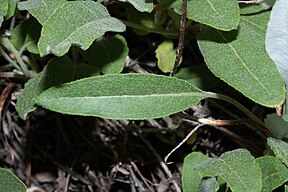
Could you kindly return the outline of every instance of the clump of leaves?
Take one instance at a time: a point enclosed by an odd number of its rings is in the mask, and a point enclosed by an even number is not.
[[[174,61],[177,56],[173,41],[177,38],[180,30],[183,36],[183,18],[180,25],[180,15],[186,15],[186,10],[182,8],[182,0],[164,1],[160,0],[156,1],[120,0],[127,6],[125,10],[125,20],[110,16],[108,11],[109,1],[102,4],[94,1],[38,0],[17,1],[1,0],[0,5],[0,26],[12,17],[16,19],[16,5],[19,11],[28,11],[31,17],[15,27],[13,21],[10,27],[11,35],[1,36],[1,44],[4,49],[0,48],[1,53],[21,77],[32,78],[27,82],[16,107],[18,112],[23,119],[38,106],[66,114],[89,116],[96,116],[112,119],[126,119],[131,120],[157,118],[167,116],[189,108],[205,98],[214,98],[226,101],[236,106],[258,125],[264,126],[264,122],[233,98],[220,94],[201,90],[195,78],[191,80],[191,76],[202,79],[206,76],[214,83],[220,79],[257,104],[267,107],[279,109],[287,97],[286,85],[287,67],[282,63],[287,63],[286,58],[287,42],[286,10],[281,10],[287,3],[281,0],[277,0],[271,14],[261,5],[239,6],[237,0],[230,1],[222,0],[209,2],[204,0],[187,1],[187,17],[186,36],[193,34],[192,38],[196,39],[202,55],[209,71],[204,66],[195,77],[195,71],[182,69],[173,77],[150,74],[120,74],[124,69],[125,59],[128,55],[129,49],[125,40],[119,33],[124,32],[128,26],[138,35],[155,33],[163,36],[164,41],[159,44],[156,53],[159,68],[165,74],[174,69]],[[263,175],[269,177],[272,170],[285,170],[281,164],[281,155],[277,151],[272,138],[269,144],[277,157],[263,157],[255,159],[245,150],[238,150],[224,154],[218,159],[211,159],[198,153],[193,153],[185,159],[183,182],[184,190],[198,190],[198,187],[217,191],[220,185],[218,177],[225,181],[233,191],[251,191],[272,190],[287,181],[287,172],[279,172],[281,178],[274,182],[263,182]],[[48,59],[52,54],[57,57],[48,61],[42,72],[34,75],[38,68],[34,61],[36,56]],[[284,103],[283,118],[287,116],[287,104]],[[12,52],[16,59],[11,59],[7,52]],[[26,58],[25,51],[32,53],[30,58]],[[276,136],[272,131],[275,137],[283,138],[286,132]],[[282,26],[280,31],[276,30],[278,25]],[[195,178],[192,185],[190,177]],[[262,169],[268,164],[273,166]],[[202,177],[212,177],[207,179]]]

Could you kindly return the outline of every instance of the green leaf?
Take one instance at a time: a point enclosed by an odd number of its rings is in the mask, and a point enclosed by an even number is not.
[[[192,65],[194,66],[183,68],[181,68],[175,75],[175,77],[186,80],[187,81],[193,85],[203,90],[208,90],[211,88],[212,88],[217,85],[220,81],[220,79],[216,78],[209,70],[205,65]]]
[[[204,179],[203,179],[200,184],[200,187],[198,188],[198,192],[217,192],[219,189],[219,185],[215,177],[212,178]]]
[[[59,8],[65,4],[66,0],[27,0],[29,1],[19,2],[18,5],[18,9],[21,10],[25,10],[29,11],[30,14],[38,20],[41,25],[44,25],[45,23],[51,16],[52,15],[57,12]]]
[[[97,116],[112,119],[146,119],[166,116],[186,109],[196,104],[202,99],[210,95],[211,94],[203,92],[187,82],[176,78],[172,78],[164,76],[149,74],[120,74],[118,75],[105,75],[83,79],[74,82],[53,87],[42,93],[39,97],[35,99],[38,104],[53,111],[69,114],[88,116]]]
[[[160,44],[158,46],[155,52],[156,54],[156,58],[158,59],[158,63],[157,64],[160,70],[164,72],[165,73],[167,73],[173,70],[176,57],[176,49],[174,49],[174,45],[172,41],[168,40],[166,41],[164,41]]]
[[[101,4],[96,2],[90,1],[70,1],[63,4],[59,9],[53,10],[48,17],[43,26],[40,39],[38,45],[40,56],[43,56],[52,53],[58,56],[61,56],[68,52],[69,49],[72,44],[81,47],[84,51],[91,45],[94,40],[102,36],[107,31],[121,32],[125,30],[125,25],[115,18],[111,17],[105,7]]]
[[[238,4],[237,0],[229,0],[231,1],[223,0],[219,0],[215,1],[211,0],[187,0],[187,18],[210,26],[217,29],[225,31],[229,31],[233,29],[236,29],[239,24],[240,17],[240,13]],[[182,13],[182,0],[176,0],[172,6],[177,13],[180,14]]]
[[[24,192],[26,191],[26,187],[22,181],[17,178],[14,174],[6,169],[2,168],[0,168],[0,191],[3,192]]]
[[[210,70],[218,77],[239,91],[252,100],[262,105],[269,107],[273,107],[283,104],[285,97],[285,86],[281,77],[275,65],[266,52],[264,48],[265,42],[265,36],[266,28],[269,16],[269,12],[265,12],[260,14],[255,14],[241,17],[239,29],[229,32],[224,32],[209,28],[202,31],[199,37],[198,43],[201,51],[204,56],[205,61]]]
[[[32,100],[39,95],[44,91],[49,88],[53,86],[68,82],[85,77],[91,76],[100,74],[97,67],[85,64],[74,64],[69,60],[63,57],[64,58],[57,58],[50,60],[41,73],[37,74],[33,79],[29,80],[26,84],[23,92],[17,103],[16,108],[21,118],[26,119],[27,114],[35,109],[34,105],[36,101]]]
[[[154,18],[153,14],[149,13],[142,13],[133,8],[127,8],[126,10],[127,16],[127,20],[135,25],[135,24],[140,26],[145,29],[151,29],[159,27],[155,25]],[[138,34],[139,35],[146,35],[151,31],[147,30],[143,30],[135,28],[132,26],[134,32]]]
[[[206,156],[201,153],[197,152],[193,152],[185,157],[183,165],[182,180],[183,191],[186,192],[199,192],[198,187],[202,187],[200,186],[199,186],[203,177],[203,176],[200,171],[194,170],[192,169],[196,166],[210,159],[210,158]]]
[[[128,54],[128,49],[126,41],[121,35],[116,35],[116,36],[109,39],[96,41],[90,46],[88,50],[83,53],[84,56],[86,60],[87,60],[89,64],[97,66],[103,74],[105,74],[120,73],[123,69],[125,64],[125,60]]]
[[[212,159],[204,162],[195,167],[194,166],[194,170],[201,172],[202,176],[206,176],[211,177],[218,176],[224,179],[228,184],[232,191],[239,192],[260,192],[262,187],[261,170],[258,165],[255,161],[254,157],[245,149],[239,149],[233,151],[224,153],[219,159]]]
[[[19,0],[9,0],[9,4],[7,14],[5,18],[6,20],[11,18],[15,13],[16,7]]]
[[[286,136],[288,136],[288,123],[285,121],[275,113],[276,114],[269,114],[265,120],[265,124],[268,129],[269,129],[272,134],[272,136],[278,139],[282,139]]]
[[[153,8],[153,0],[121,0],[119,1],[126,2],[127,2],[133,5],[138,11],[143,12],[152,12]]]
[[[36,54],[39,54],[39,50],[37,44],[38,41],[40,36],[41,30],[41,25],[35,20],[34,20],[28,29],[27,32],[24,44],[29,52]]]
[[[40,36],[41,26],[34,18],[29,18],[15,27],[12,31],[12,33],[10,39],[11,42],[16,49],[19,50],[24,46],[26,46],[26,49],[31,52],[37,54],[39,53],[37,45],[37,42]]]
[[[260,157],[256,159],[256,161],[259,165],[262,170],[262,180],[263,186],[262,191],[265,192],[270,192],[275,189],[282,185],[286,182],[288,181],[288,170],[286,166],[276,157],[268,156],[263,156],[265,157]]]
[[[277,139],[275,139],[271,137],[267,139],[267,143],[273,151],[276,156],[277,157],[284,163],[285,163],[287,167],[288,165],[288,143],[285,142]]]
[[[2,24],[2,23],[4,20],[4,15],[5,17],[8,11],[8,7],[9,9],[8,4],[9,6],[8,1],[9,0],[0,0],[0,28]]]
[[[287,64],[288,60],[287,56],[288,52],[288,18],[287,16],[288,12],[287,8],[288,6],[288,2],[285,0],[277,0],[274,6],[273,7],[268,25],[266,36],[266,49],[268,53],[271,58],[275,63],[287,87],[288,85],[288,68]],[[283,112],[284,118],[288,119],[288,101],[287,98],[285,104],[283,107]],[[286,89],[286,99],[288,96],[288,92]]]

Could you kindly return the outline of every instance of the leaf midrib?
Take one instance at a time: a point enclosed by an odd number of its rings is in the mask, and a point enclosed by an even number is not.
[[[104,99],[121,98],[138,98],[161,97],[184,97],[191,96],[208,97],[214,97],[209,95],[211,94],[204,92],[189,92],[187,93],[176,93],[160,94],[156,94],[138,95],[120,95],[96,96],[82,96],[84,97],[78,96],[68,96],[52,97],[51,99],[47,98],[50,100],[65,98],[66,99],[73,99],[77,98],[88,99],[96,99],[94,98],[100,99]],[[41,99],[41,96],[40,97]],[[45,100],[45,97],[44,98]]]
[[[273,97],[269,91],[263,84],[252,72],[240,56],[237,51],[234,47],[223,35],[220,31],[217,31],[223,39],[233,51],[238,59],[239,59],[241,63],[244,67],[249,73],[259,84],[269,96],[269,97],[273,98]]]

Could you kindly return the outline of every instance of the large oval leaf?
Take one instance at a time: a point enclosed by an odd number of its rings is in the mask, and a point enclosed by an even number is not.
[[[233,29],[236,29],[239,24],[240,18],[240,13],[238,4],[237,0],[216,0],[218,1],[212,0],[187,0],[187,18],[210,26],[224,31],[229,31]],[[182,0],[176,0],[172,6],[177,13],[181,14],[182,10]]]
[[[49,16],[42,29],[41,36],[38,44],[40,56],[43,56],[51,52],[57,56],[61,56],[68,52],[71,45],[75,45],[80,46],[84,50],[88,49],[88,48],[96,38],[98,38],[108,31],[121,32],[125,30],[125,25],[115,18],[111,17],[105,7],[101,4],[96,2],[90,1],[69,1],[62,5],[56,12],[52,12]]]
[[[270,107],[274,107],[282,104],[285,98],[285,87],[282,79],[275,65],[266,52],[264,48],[265,44],[265,36],[266,28],[269,17],[269,12],[263,12],[265,13],[242,16],[239,29],[229,32],[224,32],[209,28],[201,32],[198,43],[207,65],[212,72],[217,76],[252,100],[262,105]]]
[[[146,119],[166,116],[186,109],[196,104],[202,99],[210,96],[209,93],[206,93],[198,89],[186,81],[175,78],[150,74],[120,74],[118,75],[106,75],[78,80],[74,82],[53,87],[42,93],[36,100],[37,104],[54,111],[69,114],[89,116],[96,116],[113,119]]]

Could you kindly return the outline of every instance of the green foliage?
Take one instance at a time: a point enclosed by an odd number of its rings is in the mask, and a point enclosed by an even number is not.
[[[172,41],[164,41],[158,46],[155,52],[158,60],[157,66],[158,64],[159,69],[165,73],[167,73],[173,70],[176,57],[176,50],[174,49],[174,45]]]
[[[179,34],[182,0],[123,0],[112,2],[124,8],[123,13],[115,16],[110,1],[99,1],[35,0],[20,1],[14,0],[0,0],[0,23],[1,31],[11,31],[12,35],[6,34],[0,37],[1,41],[0,53],[13,67],[18,75],[24,79],[31,78],[26,84],[16,108],[20,116],[25,119],[29,113],[39,106],[61,113],[88,116],[96,116],[113,119],[145,119],[163,117],[189,108],[205,98],[214,98],[226,101],[236,106],[256,123],[263,125],[263,122],[233,98],[216,93],[202,91],[198,88],[209,91],[222,80],[256,103],[268,107],[279,107],[286,100],[283,113],[285,118],[288,112],[286,85],[287,87],[287,9],[287,1],[277,0],[270,17],[270,11],[265,11],[269,2],[256,6],[247,5],[239,7],[237,0],[196,0],[188,0],[186,35],[184,60],[194,53],[189,44],[192,39],[197,40],[200,50],[195,60],[201,60],[185,68],[180,68],[174,77],[150,74],[117,74],[123,71],[126,58],[130,51],[125,38],[127,33],[118,34],[127,29],[128,33],[134,31],[134,35],[140,35],[142,39],[149,37],[150,33],[158,34],[159,38],[154,44],[159,45],[155,52],[159,69],[166,74],[172,70],[176,56],[175,44]],[[271,191],[287,182],[288,143],[270,137],[267,142],[277,157],[262,157],[255,159],[248,151],[243,149],[225,153],[218,159],[209,158],[199,153],[193,153],[187,156],[184,161],[182,178],[184,191],[217,191],[224,184],[220,182],[221,178],[232,191]],[[267,117],[265,123],[275,138],[284,139],[287,135],[287,124],[273,114]],[[15,6],[21,11],[28,11],[31,17],[19,22]],[[45,66],[40,73],[36,74],[42,66]],[[37,61],[43,62],[39,67]],[[14,178],[7,177],[11,182]],[[204,64],[200,54],[204,57]],[[151,50],[155,48],[153,44]]]
[[[128,2],[134,6],[138,11],[143,12],[151,12],[153,9],[153,0],[144,0],[146,1],[140,0],[119,0],[123,2]]]
[[[70,60],[66,58],[62,57],[63,58],[57,58],[50,60],[41,73],[37,74],[34,78],[30,80],[25,84],[25,88],[23,93],[17,103],[16,108],[19,114],[22,118],[26,119],[27,114],[35,109],[34,105],[35,103],[34,98],[40,95],[44,91],[50,87],[58,85],[85,77],[89,76],[98,75],[99,71],[98,67],[90,65],[84,64],[75,64]]]
[[[214,178],[214,182],[209,184],[209,187],[213,187],[210,191],[217,191],[219,187],[220,183],[217,184],[217,177],[219,177],[226,181],[232,192],[259,191],[271,191],[281,186],[288,181],[287,156],[287,147],[288,143],[276,139],[270,138],[268,140],[268,144],[272,149],[276,156],[266,156],[255,159],[247,150],[243,149],[226,152],[218,158],[209,158],[197,152],[193,152],[184,159],[182,181],[184,191],[195,192],[201,191],[202,182],[207,183],[207,177]],[[286,161],[286,166],[281,162]],[[205,187],[206,191],[209,188]]]
[[[23,182],[18,179],[15,175],[6,169],[0,168],[0,191],[7,192],[25,192],[26,190],[26,188]]]
[[[8,12],[9,4],[8,5],[8,0],[1,0],[0,3],[0,28],[2,24],[2,23],[4,20],[4,15],[5,17]]]
[[[198,0],[196,1],[192,0],[188,0],[187,5],[187,18],[210,26],[217,29],[225,31],[229,31],[237,28],[239,24],[240,17],[240,13],[238,4],[237,0],[225,1],[227,0],[219,0],[215,1],[211,0]],[[176,0],[172,6],[176,12],[180,14],[182,9],[182,0]]]
[[[37,1],[28,1],[21,4],[20,8],[30,11],[32,15],[34,15],[43,26],[38,45],[40,56],[44,56],[50,53],[52,53],[58,56],[62,56],[67,53],[72,44],[79,46],[84,50],[88,49],[94,40],[102,36],[107,31],[121,32],[125,30],[125,26],[118,20],[110,16],[107,10],[102,4],[91,1],[82,1],[66,2],[51,4],[48,2],[43,2],[46,6],[38,8],[34,3]],[[42,9],[48,9],[47,15],[43,19]]]
[[[128,49],[126,41],[122,36],[118,35],[109,39],[108,39],[96,41],[90,46],[88,50],[83,53],[84,56],[87,60],[90,65],[93,65],[98,67],[103,74],[106,74],[119,73],[123,70],[125,62],[125,60],[128,55]]]
[[[207,93],[203,92],[187,82],[176,78],[171,78],[164,76],[149,74],[122,74],[118,75],[103,75],[79,80],[74,82],[53,87],[44,92],[38,97],[35,99],[37,104],[54,111],[70,114],[74,114],[88,116],[97,116],[112,119],[145,119],[161,117],[169,115],[188,108],[192,105],[196,104],[202,99],[210,95]]]
[[[269,129],[272,134],[272,136],[278,139],[283,139],[288,136],[288,122],[286,122],[283,118],[279,117],[276,113],[274,114],[269,114],[265,120],[265,124],[268,129]]]
[[[239,30],[235,30],[228,32],[224,32],[209,28],[202,31],[199,36],[199,45],[207,65],[212,72],[221,79],[241,92],[250,99],[265,106],[274,107],[283,103],[285,98],[285,87],[282,79],[275,65],[266,52],[264,48],[265,44],[265,33],[267,24],[269,17],[269,12],[264,12],[259,14],[254,14],[241,17],[241,20]],[[256,55],[261,55],[261,57],[257,57]]]

